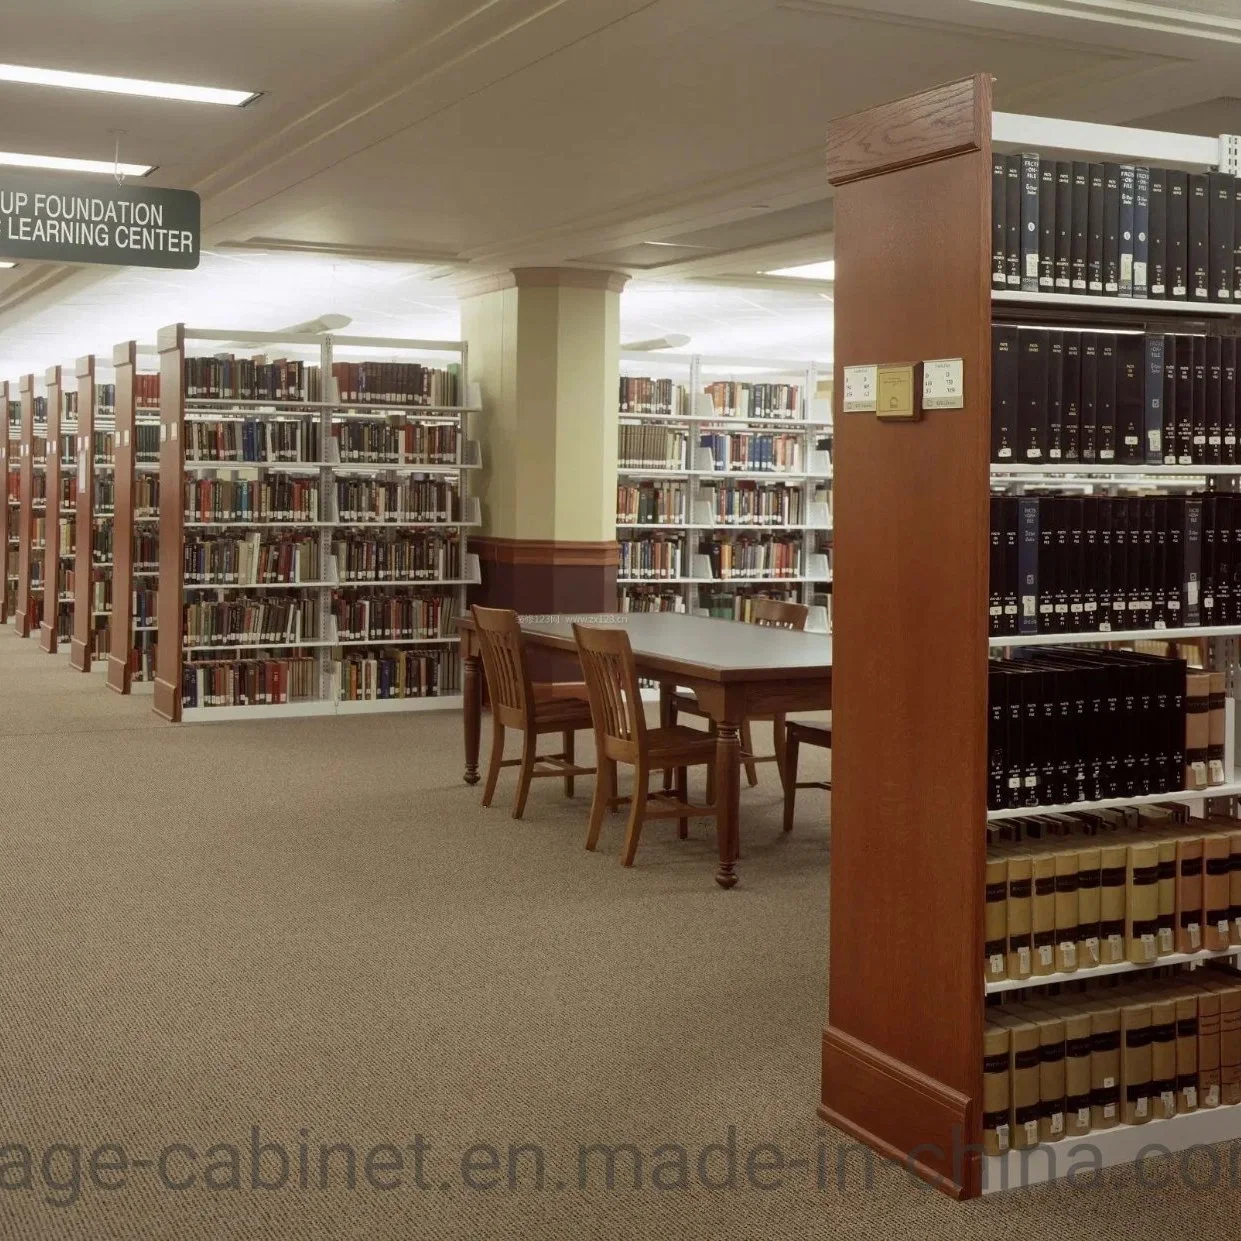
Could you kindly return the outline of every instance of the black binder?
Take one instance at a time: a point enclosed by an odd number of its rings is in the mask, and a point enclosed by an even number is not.
[[[1144,390],[1144,461],[1148,464],[1158,465],[1164,462],[1163,441],[1164,410],[1163,405],[1164,383],[1164,336],[1157,334],[1149,334],[1141,338],[1145,357]]]
[[[992,460],[998,463],[1012,462],[1015,457],[1014,448],[1019,442],[1016,431],[1018,380],[1018,330],[1015,326],[994,325],[992,329]]]
[[[1081,353],[1082,333],[1066,330],[1064,339],[1062,401],[1063,399],[1063,455],[1066,462],[1077,462],[1081,460]]]
[[[1176,383],[1177,363],[1177,337],[1166,334],[1163,338],[1164,370],[1162,411],[1163,415],[1163,430],[1162,443],[1164,464],[1174,465],[1178,462],[1176,413],[1177,409]]]
[[[1153,167],[1150,172],[1149,201],[1148,274],[1148,288],[1150,298],[1163,299],[1167,297],[1167,210],[1165,170]]]
[[[1183,564],[1181,626],[1195,626],[1201,624],[1201,602],[1202,502],[1200,498],[1185,497],[1185,520],[1183,538]]]
[[[1047,438],[1048,360],[1049,345],[1048,332],[1042,329],[1019,328],[1018,396],[1019,404],[1019,444],[1021,448],[1021,459],[1030,462],[1042,462],[1046,460]]]
[[[1007,288],[1006,263],[1007,237],[1005,212],[1007,191],[1005,182],[1006,172],[1006,157],[1001,154],[993,154],[992,194],[992,287],[1002,289]]]
[[[1222,356],[1221,339],[1217,336],[1205,337],[1205,408],[1206,452],[1205,460],[1207,464],[1217,465],[1222,463],[1223,428],[1222,419]]]
[[[1119,295],[1123,297],[1132,297],[1134,293],[1135,225],[1135,166],[1125,164],[1120,166],[1119,183]]]
[[[1018,634],[1038,634],[1038,600],[1039,590],[1038,563],[1040,536],[1039,523],[1039,498],[1022,496],[1018,501],[1018,579],[1019,591]]]
[[[1206,346],[1205,337],[1195,335],[1192,340],[1193,375],[1192,439],[1193,464],[1201,464],[1206,462]]]
[[[1081,336],[1081,419],[1080,453],[1082,462],[1098,461],[1097,406],[1098,338],[1095,333],[1083,332]]]
[[[1098,345],[1098,354],[1096,388],[1096,445],[1099,462],[1112,462],[1117,460],[1116,423],[1116,336],[1106,333],[1099,333],[1097,337]]]
[[[1037,292],[1040,286],[1039,281],[1040,233],[1039,224],[1040,186],[1040,160],[1036,153],[1021,153],[1021,288],[1023,292]]]
[[[1166,187],[1167,235],[1167,258],[1168,298],[1175,300],[1188,299],[1189,273],[1188,226],[1188,177],[1185,172],[1169,168],[1165,174]]]
[[[1221,339],[1221,401],[1222,463],[1228,465],[1236,464],[1237,434],[1236,408],[1237,396],[1237,339],[1230,336]]]
[[[1194,463],[1193,428],[1194,386],[1193,337],[1179,335],[1176,340],[1177,374],[1176,382],[1177,464],[1186,465]]]
[[[1115,337],[1116,359],[1116,460],[1125,464],[1136,464],[1144,461],[1145,408],[1144,391],[1146,367],[1143,337],[1135,334],[1125,334]]]
[[[1009,290],[1021,288],[1021,184],[1022,165],[1020,156],[1011,155],[1005,157],[1006,171],[1005,175],[1006,279]]]
[[[1207,173],[1195,173],[1188,176],[1188,263],[1190,300],[1205,301],[1211,298],[1209,269],[1210,265],[1209,244],[1209,185]]]
[[[1088,226],[1089,216],[1089,164],[1079,161],[1072,164],[1071,227],[1070,266],[1071,290],[1076,293],[1087,293]]]
[[[1048,360],[1047,383],[1047,427],[1046,456],[1049,461],[1063,461],[1063,391],[1064,369],[1064,331],[1052,330],[1047,333]]]
[[[1108,296],[1118,296],[1120,288],[1120,215],[1121,209],[1120,166],[1112,163],[1104,163],[1103,233],[1103,295]]]
[[[1144,299],[1148,297],[1149,267],[1149,218],[1150,196],[1150,169],[1139,165],[1135,170],[1134,215],[1134,228],[1133,297]]]
[[[1208,175],[1209,210],[1208,227],[1209,262],[1208,267],[1210,296],[1214,301],[1231,301],[1233,297],[1235,180],[1230,174],[1214,172]]]
[[[1103,280],[1105,174],[1103,164],[1088,164],[1089,176],[1088,195],[1087,272],[1088,294],[1093,295],[1102,295],[1104,291]]]
[[[1055,205],[1055,258],[1054,277],[1055,291],[1065,293],[1071,292],[1071,276],[1073,164],[1066,161],[1058,161],[1055,165],[1056,186]]]
[[[1057,224],[1056,217],[1057,194],[1056,175],[1056,162],[1044,159],[1039,161],[1038,240],[1038,290],[1044,292],[1053,292],[1055,288],[1055,265]]]

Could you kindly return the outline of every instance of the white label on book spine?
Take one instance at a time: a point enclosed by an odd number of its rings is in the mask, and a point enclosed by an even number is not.
[[[959,358],[926,360],[923,365],[923,409],[961,409],[964,405],[963,360]]]
[[[1160,954],[1167,954],[1174,951],[1174,944],[1173,929],[1170,927],[1161,927],[1158,932],[1159,940],[1159,948]]]
[[[1197,1090],[1195,1086],[1185,1086],[1184,1091],[1186,1104],[1189,1109],[1197,1109]]]
[[[1090,1122],[1090,1112],[1088,1107],[1083,1107],[1078,1109],[1077,1114],[1077,1124],[1082,1127],[1088,1127]]]
[[[1039,957],[1040,965],[1045,966],[1051,966],[1054,962],[1054,954],[1052,945],[1048,944],[1039,946]]]
[[[1031,969],[1031,955],[1029,946],[1022,946],[1018,948],[1018,971],[1021,976],[1025,976],[1029,974]]]
[[[844,366],[844,383],[843,410],[848,413],[877,411],[877,365]]]
[[[1192,950],[1198,950],[1201,946],[1201,931],[1200,924],[1196,922],[1190,922],[1187,928],[1188,937]]]
[[[1205,1106],[1218,1106],[1220,1090],[1219,1085],[1213,1084],[1208,1086],[1206,1090],[1205,1101]]]

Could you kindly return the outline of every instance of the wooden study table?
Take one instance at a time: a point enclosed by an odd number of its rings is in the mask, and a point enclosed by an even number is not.
[[[828,635],[791,631],[676,613],[632,613],[624,614],[521,618],[522,631],[529,644],[574,653],[573,622],[620,626],[628,632],[639,676],[665,684],[691,688],[718,728],[716,788],[723,809],[717,820],[719,863],[716,880],[725,889],[736,885],[740,783],[740,725],[747,715],[824,710],[831,706],[832,642]],[[458,618],[464,667],[464,705],[465,783],[478,783],[483,669],[472,617]]]

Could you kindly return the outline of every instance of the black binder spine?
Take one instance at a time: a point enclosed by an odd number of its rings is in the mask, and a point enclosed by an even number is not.
[[[1043,292],[1053,292],[1055,287],[1056,236],[1057,232],[1056,209],[1057,202],[1056,163],[1050,160],[1039,160],[1038,238],[1038,289]]]
[[[1063,461],[1063,392],[1064,370],[1064,331],[1050,330],[1047,335],[1048,358],[1047,383],[1047,459],[1054,461]]]
[[[1133,334],[1115,336],[1116,362],[1116,437],[1117,461],[1127,464],[1141,463],[1144,459],[1143,449],[1145,416],[1144,399],[1145,361],[1142,336]]]
[[[1193,374],[1192,439],[1193,464],[1205,464],[1207,447],[1206,422],[1206,346],[1205,337],[1195,335],[1192,339]]]
[[[1193,337],[1179,336],[1176,342],[1177,371],[1176,388],[1177,453],[1178,465],[1194,464],[1193,445],[1194,368],[1193,361]]]
[[[1062,394],[1063,406],[1063,444],[1064,460],[1070,462],[1081,461],[1081,353],[1082,333],[1065,331],[1064,335],[1063,376]]]
[[[1119,171],[1119,218],[1118,225],[1119,247],[1119,296],[1132,298],[1134,291],[1135,226],[1135,167],[1131,165],[1121,165]]]
[[[1202,538],[1202,502],[1200,498],[1187,497],[1185,501],[1185,521],[1183,539],[1183,573],[1181,597],[1181,625],[1187,627],[1201,625],[1201,609],[1200,602]]]
[[[1019,596],[1018,633],[1031,634],[1039,632],[1038,621],[1038,595],[1039,591],[1038,562],[1040,541],[1039,498],[1022,496],[1018,501],[1019,514],[1018,567]]]
[[[1160,168],[1153,168],[1149,170],[1150,179],[1149,194],[1148,283],[1149,297],[1163,299],[1167,297],[1167,209],[1165,171]]]
[[[1104,226],[1105,204],[1105,173],[1103,164],[1088,164],[1089,175],[1088,192],[1087,275],[1088,291],[1089,295],[1102,295],[1104,291]]]
[[[1039,228],[1040,182],[1040,160],[1038,155],[1033,153],[1021,153],[1021,288],[1023,292],[1037,292],[1040,286],[1039,281],[1040,233]]]
[[[1116,390],[1117,386],[1115,336],[1101,332],[1098,336],[1098,352],[1096,394],[1096,444],[1099,461],[1110,462],[1117,460],[1116,430]]]
[[[1205,395],[1206,463],[1215,465],[1222,464],[1223,427],[1222,414],[1222,354],[1221,339],[1217,336],[1205,337]]]
[[[1022,163],[1020,155],[1005,156],[1005,177],[1006,277],[1007,285],[1010,290],[1021,288],[1021,259]]]
[[[1228,336],[1221,339],[1221,400],[1222,463],[1226,465],[1236,464],[1237,432],[1236,411],[1237,393],[1237,341],[1235,337]]]
[[[1164,464],[1177,465],[1176,383],[1177,361],[1176,343],[1178,338],[1166,334],[1163,338],[1164,368],[1162,414],[1163,412],[1163,432],[1162,443]]]
[[[1184,171],[1169,169],[1165,172],[1166,188],[1167,234],[1167,261],[1168,297],[1173,300],[1184,300],[1188,298],[1189,276],[1188,221],[1188,176]]]
[[[1004,559],[1004,508],[1010,503],[1009,498],[993,495],[990,500],[989,612],[989,632],[992,637],[1003,633]]]
[[[1209,210],[1208,230],[1210,298],[1217,301],[1233,301],[1235,180],[1230,174],[1215,172],[1208,175]]]
[[[1104,166],[1103,233],[1103,295],[1108,296],[1118,296],[1120,287],[1120,165],[1105,162]]]
[[[1134,237],[1133,296],[1144,299],[1148,297],[1149,263],[1150,168],[1139,165],[1135,170],[1134,211],[1133,233]]]
[[[1018,379],[1018,330],[1015,326],[995,325],[992,330],[993,359],[992,390],[992,460],[998,463],[1012,462],[1015,455],[1014,448],[1018,441],[1016,430]]]
[[[1232,182],[1234,199],[1233,240],[1234,245],[1232,283],[1233,295],[1233,300],[1241,300],[1241,178],[1234,178]]]
[[[1055,164],[1056,187],[1055,204],[1055,256],[1054,279],[1056,292],[1071,292],[1072,206],[1073,184],[1073,166],[1071,162],[1059,161]]]
[[[1014,634],[1018,631],[1019,589],[1018,549],[1019,543],[1019,512],[1015,498],[1010,498],[1004,510],[1004,621],[1002,633]]]
[[[1071,291],[1084,294],[1087,290],[1089,198],[1089,164],[1079,161],[1072,164],[1071,229],[1070,268]]]
[[[1019,355],[1018,388],[1020,410],[1019,417],[1019,442],[1023,451],[1022,459],[1029,462],[1043,462],[1046,457],[1048,377],[1048,334],[1047,330],[1020,328],[1019,333]]]
[[[1207,173],[1189,174],[1188,183],[1188,263],[1190,300],[1205,301],[1210,299],[1209,254],[1209,194]]]
[[[1164,336],[1156,334],[1149,334],[1142,338],[1145,357],[1144,390],[1144,426],[1145,430],[1144,459],[1147,464],[1162,464],[1164,460],[1163,441],[1164,410],[1163,401],[1165,372],[1164,361]]]
[[[1097,410],[1098,340],[1096,333],[1081,333],[1081,421],[1080,452],[1082,462],[1093,462],[1098,460]]]
[[[992,196],[992,287],[1002,289],[1007,288],[1007,270],[1006,259],[1007,241],[1006,218],[1006,157],[1001,154],[993,154]]]

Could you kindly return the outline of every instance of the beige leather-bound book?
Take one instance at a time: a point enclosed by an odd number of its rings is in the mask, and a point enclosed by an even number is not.
[[[1151,1010],[1150,1004],[1139,999],[1124,1006],[1121,1010],[1121,1119],[1124,1124],[1144,1124],[1151,1118],[1152,1112],[1150,1097],[1152,1075]]]
[[[986,864],[986,884],[984,914],[984,978],[986,982],[1000,981],[1007,977],[1007,889],[1008,863],[1006,858],[996,853],[989,853]]]
[[[1159,848],[1157,843],[1141,843],[1129,845],[1127,864],[1127,887],[1125,900],[1126,960],[1136,964],[1153,964],[1158,954],[1157,940],[1158,920],[1158,872]]]
[[[1078,850],[1078,963],[1080,968],[1087,968],[1101,964],[1101,953],[1099,933],[1101,902],[1100,874],[1101,866],[1101,849],[1097,844],[1084,846]]]
[[[1128,864],[1128,847],[1124,844],[1105,844],[1101,851],[1100,938],[1101,964],[1114,964],[1125,960],[1126,902],[1126,891]]]
[[[1226,708],[1226,681],[1224,672],[1210,672],[1208,727],[1208,783],[1213,786],[1224,784],[1226,779],[1225,752]]]
[[[1200,1107],[1215,1107],[1221,1103],[1220,1034],[1220,995],[1209,990],[1204,990],[1198,996],[1198,1102]]]
[[[1099,1000],[1099,1006],[1092,1011],[1091,1092],[1092,1099],[1091,1114],[1092,1129],[1112,1128],[1119,1123],[1120,1107],[1120,1014],[1117,1008],[1108,1004],[1105,1000]]]
[[[1010,1029],[1002,1024],[988,1021],[984,1029],[983,1100],[983,1148],[986,1155],[1004,1154],[1010,1147]]]
[[[1150,1013],[1151,1067],[1150,1099],[1153,1119],[1168,1119],[1176,1114],[1176,1000],[1153,989]]]
[[[1231,839],[1221,830],[1205,836],[1203,844],[1203,908],[1202,931],[1203,948],[1213,951],[1221,951],[1229,946],[1231,935],[1230,903],[1231,899]]]
[[[1031,939],[1032,915],[1032,856],[1016,854],[1009,857],[1007,866],[1008,880],[1007,919],[1008,949],[1008,977],[1013,979],[1030,977],[1033,967],[1033,956]]]
[[[1038,976],[1054,973],[1056,969],[1056,859],[1054,854],[1048,853],[1034,854],[1032,869],[1033,895],[1032,904],[1033,975]]]
[[[1177,840],[1177,952],[1188,953],[1201,951],[1203,946],[1202,927],[1203,892],[1203,840],[1201,836],[1185,835]]]
[[[1064,849],[1055,854],[1055,887],[1056,971],[1061,972],[1075,972],[1078,964],[1079,909],[1078,880],[1079,855],[1077,849]]]

